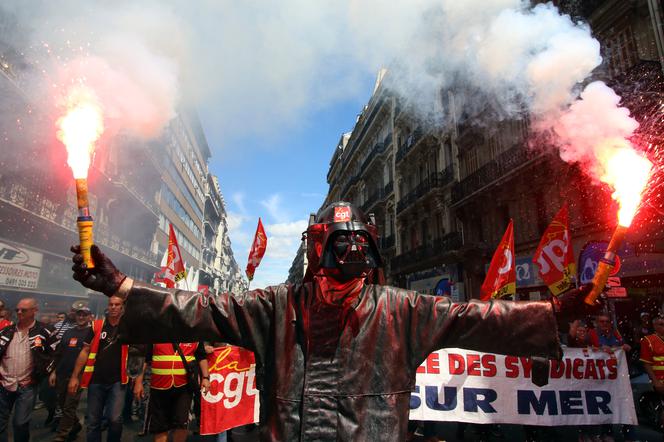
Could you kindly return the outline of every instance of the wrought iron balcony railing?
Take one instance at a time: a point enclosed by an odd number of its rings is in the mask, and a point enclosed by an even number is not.
[[[419,183],[417,187],[400,199],[397,205],[397,213],[401,212],[413,204],[422,197],[434,189],[442,187],[453,182],[454,178],[453,168],[449,166],[442,172],[438,172],[431,174],[421,182]]]
[[[392,259],[391,263],[392,272],[397,273],[404,270],[407,267],[417,267],[418,264],[424,261],[441,257],[449,252],[460,249],[463,243],[460,233],[456,232],[451,232],[437,239],[430,243],[425,244],[396,256]]]
[[[475,172],[462,179],[452,188],[452,204],[457,203],[471,195],[477,191],[487,186],[509,174],[519,167],[536,158],[544,155],[531,149],[524,145],[517,145],[504,152]]]

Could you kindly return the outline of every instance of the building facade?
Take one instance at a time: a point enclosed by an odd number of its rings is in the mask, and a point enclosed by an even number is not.
[[[458,88],[441,91],[436,100],[444,116],[439,124],[425,124],[416,118],[410,103],[399,99],[385,86],[389,73],[380,72],[371,98],[350,133],[343,136],[334,150],[327,176],[329,191],[323,206],[338,200],[347,200],[376,215],[388,282],[425,293],[446,294],[460,300],[478,296],[490,259],[510,220],[514,219],[517,274],[517,299],[538,299],[550,295],[531,259],[544,230],[561,207],[568,203],[574,248],[577,258],[584,247],[609,238],[613,227],[616,208],[607,190],[592,183],[578,166],[564,163],[553,148],[531,130],[529,119],[502,121],[485,120],[489,124],[475,125],[455,103],[466,102],[461,95],[473,92]],[[662,76],[662,9],[649,0],[624,2],[608,0],[582,3],[570,2],[568,13],[587,20],[602,45],[605,62],[595,75],[616,89],[641,125],[633,141],[652,152],[661,145],[664,132],[662,122],[664,83]],[[632,301],[664,295],[660,282],[664,277],[664,261],[661,256],[664,235],[659,217],[647,216],[648,208],[636,220],[622,252],[624,264],[618,275]],[[597,261],[578,262],[581,279]],[[291,272],[295,279],[304,263],[299,252]],[[659,197],[648,197],[648,204],[663,213]]]

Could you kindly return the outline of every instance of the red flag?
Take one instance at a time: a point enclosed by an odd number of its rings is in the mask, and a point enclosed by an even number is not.
[[[572,288],[573,284],[572,277],[576,271],[576,266],[574,256],[573,247],[571,243],[568,221],[568,208],[566,203],[559,211],[545,231],[537,249],[533,257],[533,262],[538,265],[540,272],[542,278],[549,287],[552,293],[556,296]]]
[[[179,247],[172,224],[169,224],[169,243],[167,251],[167,259],[166,266],[162,267],[160,272],[156,273],[154,278],[155,282],[162,282],[169,288],[174,288],[177,282],[186,277],[186,273]]]
[[[514,250],[513,219],[509,224],[498,247],[495,252],[492,259],[484,282],[481,288],[480,299],[484,301],[494,298],[501,298],[508,295],[514,295],[516,291],[516,274]]]
[[[256,269],[260,263],[265,253],[267,245],[267,237],[264,230],[261,219],[259,218],[257,227],[253,243],[249,254],[247,267],[246,268],[246,274],[250,282],[252,280]]]
[[[252,423],[258,422],[260,406],[255,376],[255,358],[253,352],[239,347],[231,346],[216,348],[214,353],[207,355],[210,379],[210,390],[201,398],[200,435],[216,434],[235,427]]]

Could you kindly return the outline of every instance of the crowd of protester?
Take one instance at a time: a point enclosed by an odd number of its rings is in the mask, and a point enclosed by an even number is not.
[[[48,413],[44,424],[50,427],[56,442],[72,441],[85,428],[87,442],[99,442],[105,430],[109,442],[120,442],[124,423],[131,421],[144,422],[140,435],[151,434],[156,442],[183,442],[196,427],[196,414],[200,410],[199,391],[206,392],[210,386],[206,355],[220,343],[166,343],[147,346],[127,346],[118,341],[118,325],[123,309],[121,298],[110,297],[104,317],[95,320],[89,307],[83,302],[76,302],[69,312],[38,316],[39,306],[34,298],[22,298],[15,307],[15,316],[0,300],[0,442],[7,442],[10,416],[14,442],[28,442],[30,435],[30,420],[34,409],[44,407]],[[620,349],[625,351],[631,377],[648,376],[652,386],[651,400],[661,402],[664,397],[664,317],[644,310],[634,322],[616,320],[615,316],[603,311],[594,317],[575,321],[561,335],[561,342],[570,347],[589,348],[610,353]],[[598,426],[578,426],[578,441],[613,441],[616,436],[611,425]],[[500,425],[474,425],[458,424],[456,437],[461,440],[469,427],[480,440],[501,435]],[[412,422],[410,436],[419,436],[427,442],[437,441],[436,424],[431,422]],[[79,418],[78,412],[82,389],[87,389],[85,427]],[[524,427],[526,439],[538,440],[543,430],[537,427]],[[627,441],[633,440],[633,427],[624,425],[621,438]],[[219,442],[225,442],[228,435],[224,433],[210,437]],[[237,431],[237,440],[252,429],[248,427]],[[663,414],[656,417],[664,423]],[[658,406],[659,414],[664,407]]]
[[[151,435],[156,442],[184,442],[190,433],[197,433],[197,415],[200,411],[200,392],[204,393],[210,388],[206,355],[214,350],[213,346],[203,343],[167,343],[144,346],[129,346],[118,341],[118,328],[123,309],[123,299],[110,297],[104,316],[96,319],[87,305],[80,301],[75,303],[69,312],[61,312],[54,315],[40,315],[37,301],[32,298],[21,299],[15,309],[15,318],[0,300],[0,442],[8,442],[9,420],[12,416],[13,441],[28,442],[30,438],[30,422],[34,409],[45,408],[48,414],[43,425],[50,428],[55,442],[74,441],[84,428],[87,442],[100,442],[105,430],[107,442],[120,442],[125,423],[139,420],[143,426],[138,436]],[[87,390],[84,426],[77,415],[83,390]],[[237,441],[246,440],[245,435],[252,435],[253,425],[235,430]],[[204,437],[219,442],[225,442],[227,434]]]

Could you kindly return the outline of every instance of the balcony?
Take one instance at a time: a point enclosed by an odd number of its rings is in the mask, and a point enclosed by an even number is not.
[[[367,200],[361,207],[362,211],[366,213],[377,203],[382,201],[392,192],[393,188],[393,182],[389,182],[385,187],[377,189],[371,194]]]
[[[396,155],[396,162],[400,162],[407,154],[418,142],[422,137],[424,133],[422,129],[418,127],[408,136],[404,142],[399,148]]]
[[[341,193],[341,198],[346,197],[348,192],[352,186],[356,184],[359,180],[359,176],[352,176],[354,177],[350,178],[344,187]]]
[[[392,273],[396,274],[404,271],[410,268],[416,270],[418,266],[429,260],[436,259],[440,259],[452,251],[460,249],[462,245],[462,239],[460,233],[456,232],[451,232],[433,241],[432,243],[428,243],[394,257],[391,263]]]
[[[496,181],[509,175],[532,160],[545,155],[530,149],[523,145],[517,145],[504,152],[475,172],[467,176],[452,188],[452,204],[456,204],[469,197],[476,192],[490,185]]]
[[[385,145],[382,143],[376,143],[371,150],[363,162],[360,169],[361,173],[367,170],[369,165],[376,156],[381,154],[385,149]]]
[[[438,172],[431,174],[421,182],[420,182],[416,188],[401,198],[397,204],[397,213],[399,213],[411,206],[422,197],[434,189],[444,187],[444,186],[453,182],[454,178],[453,168],[449,166],[442,172]]]

